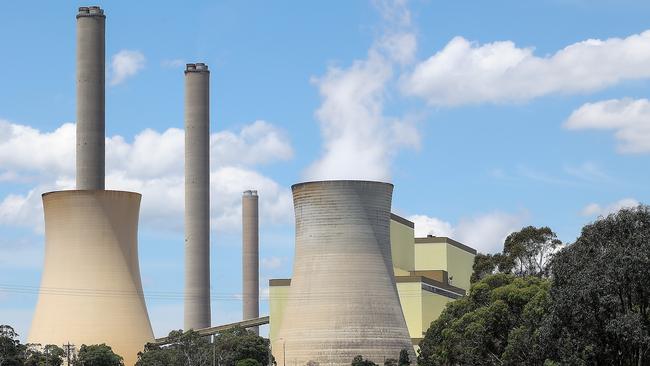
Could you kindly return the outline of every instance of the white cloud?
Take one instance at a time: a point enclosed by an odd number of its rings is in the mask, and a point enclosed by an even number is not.
[[[129,78],[134,76],[145,67],[146,59],[142,52],[133,50],[122,50],[111,57],[111,76],[110,85],[114,86],[122,83]]]
[[[255,165],[267,163],[280,160],[290,160],[293,156],[293,150],[284,132],[275,127],[271,124],[262,120],[258,120],[248,125],[244,126],[238,134],[228,131],[223,131],[212,135],[210,140],[211,148],[211,162],[213,166],[219,166],[237,164]]]
[[[75,154],[75,125],[71,123],[66,123],[53,131],[44,133],[29,126],[14,124],[4,120],[0,120],[0,164],[4,169],[19,170],[30,173],[35,172],[39,173],[68,174],[74,174],[75,164],[74,160]]]
[[[445,237],[450,237],[454,235],[454,229],[451,223],[442,220],[434,217],[430,217],[425,215],[411,215],[408,219],[415,223],[415,233],[416,237],[425,237],[429,235]]]
[[[432,105],[459,105],[473,103],[523,101],[554,93],[584,93],[599,90],[627,80],[650,77],[650,30],[624,38],[612,38],[604,40],[592,39],[572,44],[548,56],[535,56],[533,48],[520,48],[510,41],[505,41],[482,44],[473,43],[462,37],[455,37],[440,51],[416,66],[412,73],[402,78],[402,90],[407,94],[422,97]]]
[[[438,218],[421,215],[414,215],[407,218],[415,223],[415,233],[417,237],[423,237],[428,235],[441,236],[446,236],[463,243],[483,253],[493,253],[500,252],[503,248],[503,243],[506,237],[511,233],[515,231],[520,230],[527,216],[527,213],[511,214],[496,211],[491,213],[461,219],[456,225]]]
[[[614,99],[584,104],[570,115],[565,124],[565,128],[575,130],[593,129],[602,130],[615,130],[615,136],[618,141],[618,151],[622,153],[650,153],[650,101],[646,99]]]
[[[612,213],[616,213],[623,208],[629,208],[638,206],[639,202],[635,199],[631,198],[625,198],[615,202],[602,206],[596,203],[592,203],[584,207],[581,213],[584,216],[606,216]]]
[[[260,195],[261,224],[290,222],[293,213],[290,191],[273,180],[255,171],[253,166],[291,158],[293,151],[290,143],[281,130],[264,121],[257,121],[245,126],[239,132],[223,131],[211,134],[211,218],[213,230],[233,230],[239,228],[241,219],[241,193],[248,189],[257,189]],[[141,224],[182,231],[184,203],[184,132],[179,129],[171,128],[161,133],[148,129],[136,135],[131,143],[120,136],[114,136],[106,139],[107,171],[107,188],[134,191],[143,194],[141,209]],[[24,194],[10,193],[0,201],[0,225],[33,227],[39,233],[43,228],[41,193],[48,191],[74,188],[74,124],[66,124],[51,133],[39,131],[29,127],[5,122],[0,127],[0,166],[8,167],[17,172],[28,171],[36,172],[41,183]],[[12,149],[18,149],[26,156],[36,156],[35,159],[13,159]],[[39,154],[44,150],[49,154]]]
[[[384,105],[389,86],[393,78],[393,69],[396,63],[402,64],[409,62],[414,56],[416,45],[415,35],[405,29],[410,25],[410,15],[404,1],[386,1],[377,3],[378,8],[388,23],[386,33],[369,49],[367,58],[355,61],[348,68],[330,67],[324,76],[312,80],[318,87],[323,102],[316,112],[316,116],[320,123],[324,151],[321,157],[306,169],[305,175],[309,179],[353,179],[390,180],[390,167],[392,159],[400,148],[407,147],[417,148],[419,144],[419,134],[412,121],[407,118],[392,118],[384,115]]]
[[[276,269],[281,268],[285,260],[286,259],[278,257],[272,256],[270,257],[266,257],[262,258],[261,263],[262,268],[268,270],[272,270]]]

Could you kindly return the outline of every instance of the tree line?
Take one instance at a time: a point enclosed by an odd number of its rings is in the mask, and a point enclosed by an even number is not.
[[[625,209],[586,225],[575,243],[563,245],[549,227],[526,227],[506,238],[502,252],[495,255],[476,255],[470,295],[449,304],[438,319],[432,323],[420,345],[418,364],[423,366],[452,365],[650,365],[650,318],[648,311],[650,304],[650,207],[642,205],[635,208]]]
[[[208,366],[212,365],[229,366],[258,366],[274,364],[269,345],[269,341],[248,330],[241,328],[235,328],[216,335],[212,342],[209,337],[203,337],[192,330],[185,332],[178,330],[170,332],[168,338],[169,344],[162,346],[151,344],[145,345],[144,350],[138,354],[138,360],[135,366]],[[62,366],[68,355],[63,348],[56,345],[47,345],[21,344],[16,333],[13,328],[7,325],[0,325],[0,366]],[[70,365],[75,366],[124,366],[123,358],[113,352],[110,346],[103,344],[97,345],[82,345],[76,353],[70,355]]]

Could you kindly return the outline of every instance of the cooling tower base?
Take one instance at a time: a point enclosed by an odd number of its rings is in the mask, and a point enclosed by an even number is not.
[[[45,215],[45,259],[38,301],[28,339],[28,343],[53,344],[60,345],[70,343],[78,348],[83,344],[109,344],[115,352],[123,357],[126,365],[133,365],[137,359],[137,353],[143,350],[144,344],[154,340],[142,289],[138,260],[137,237],[138,219],[141,194],[129,192],[97,190],[75,190],[45,193],[43,197]]]

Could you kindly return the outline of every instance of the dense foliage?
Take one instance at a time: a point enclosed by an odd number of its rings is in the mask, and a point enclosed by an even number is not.
[[[650,305],[650,207],[641,205],[635,209],[625,209],[585,227],[576,242],[556,255],[552,262],[553,284],[551,291],[552,304],[548,322],[550,336],[557,340],[558,347],[549,356],[566,364],[625,365],[650,365],[650,316],[648,312]]]
[[[212,365],[213,360],[221,366],[236,366],[240,364],[251,365],[256,362],[260,365],[268,365],[272,358],[270,352],[268,340],[242,328],[235,328],[218,334],[214,339],[214,343],[210,343],[210,338],[200,336],[195,331],[183,332],[179,330],[170,332],[168,337],[170,344],[162,347],[151,345],[147,345],[144,352],[139,354],[138,366],[189,366]]]
[[[73,366],[86,366],[90,365],[95,366],[124,366],[122,357],[116,354],[112,351],[111,347],[105,344],[100,344],[98,345],[82,345],[73,362],[72,361]]]
[[[475,258],[474,271],[470,281],[475,282],[495,272],[515,274],[519,276],[533,276],[544,277],[548,275],[548,266],[549,260],[558,247],[562,244],[555,233],[548,227],[537,228],[532,226],[522,228],[520,231],[511,234],[505,239],[503,251],[494,255],[488,254],[478,254]]]
[[[39,345],[34,345],[30,344],[26,345],[21,344],[18,339],[18,335],[10,325],[0,325],[0,366],[58,366],[62,365],[65,354],[64,350],[55,345],[46,345],[42,347]]]
[[[518,354],[513,348],[520,348],[515,343],[527,343],[528,337],[524,336],[529,326],[535,326],[548,303],[549,288],[550,284],[548,280],[532,276],[523,278],[510,274],[495,274],[487,277],[472,286],[469,296],[450,303],[438,319],[432,323],[420,345],[420,354],[417,361],[421,365],[483,365],[514,364]]]
[[[469,296],[449,304],[438,319],[432,323],[420,345],[421,351],[417,361],[422,365],[650,365],[650,287],[650,207],[640,206],[634,209],[625,209],[584,227],[576,242],[557,251],[560,244],[551,229],[527,227],[507,237],[501,254],[477,256],[473,283]]]

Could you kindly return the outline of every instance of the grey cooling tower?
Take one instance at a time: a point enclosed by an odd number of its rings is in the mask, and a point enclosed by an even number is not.
[[[76,167],[76,175],[77,189],[84,190],[96,190],[105,188],[105,45],[105,16],[103,10],[96,6],[80,7],[77,16],[77,53],[76,57],[77,67],[76,71],[77,75]]]
[[[185,330],[209,327],[211,323],[210,300],[210,218],[209,214],[210,202],[209,121],[209,73],[207,65],[201,63],[187,64],[185,72],[185,253],[185,281],[184,326]]]
[[[381,365],[385,358],[397,358],[402,349],[407,349],[414,358],[412,345],[400,304],[393,273],[390,244],[390,213],[393,185],[386,183],[363,181],[323,181],[297,184],[292,187],[295,210],[296,236],[294,268],[285,313],[273,351],[279,365],[303,365],[310,361],[323,365],[349,365],[355,355],[361,355]]]
[[[257,191],[251,190],[243,192],[242,199],[242,272],[243,284],[242,288],[243,296],[243,320],[259,317],[259,231],[258,198]],[[259,328],[255,327],[250,329],[259,335]]]

